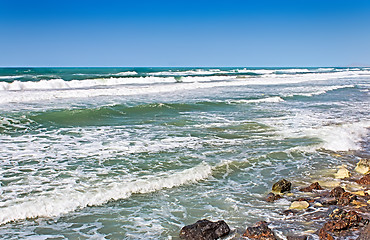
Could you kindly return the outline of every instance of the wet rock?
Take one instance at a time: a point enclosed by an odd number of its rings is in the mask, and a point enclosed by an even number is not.
[[[318,199],[315,201],[325,206],[326,205],[336,205],[337,203],[337,199],[334,197],[323,197]]]
[[[291,182],[288,181],[284,179],[281,180],[273,184],[272,189],[272,191],[281,193],[286,192],[291,190]]]
[[[356,181],[358,184],[366,185],[370,185],[370,174],[368,174],[366,175],[360,179]]]
[[[309,203],[306,201],[295,201],[291,203],[290,208],[290,209],[294,209],[301,210],[305,209],[309,207]]]
[[[350,173],[347,169],[343,167],[342,169],[341,167],[335,175],[335,178],[340,179],[348,178],[350,177]]]
[[[312,183],[310,186],[303,188],[299,189],[299,191],[306,192],[312,192],[314,190],[323,190],[323,189],[318,182],[314,182],[316,183]]]
[[[287,240],[307,240],[307,236],[287,236]]]
[[[324,228],[321,228],[319,232],[319,239],[322,240],[334,240],[334,239],[331,234],[327,232]]]
[[[268,202],[272,202],[276,200],[281,199],[281,196],[279,194],[275,194],[271,192],[267,195],[266,200]]]
[[[358,236],[357,240],[369,240],[370,238],[370,224],[368,224],[360,233],[359,238]]]
[[[193,224],[183,227],[180,232],[180,237],[181,239],[192,240],[214,240],[227,235],[229,234],[230,230],[229,226],[222,220],[215,222],[210,221],[205,219],[201,220],[200,220]]]
[[[353,211],[346,211],[342,209],[338,208],[335,208],[329,215],[330,220],[324,224],[322,228],[320,229],[319,234],[320,239],[334,239],[331,233],[344,231],[361,225],[364,221],[364,220],[357,212]]]
[[[356,171],[362,174],[366,174],[370,173],[370,159],[361,159],[357,164],[355,170]]]
[[[358,199],[357,198],[356,195],[352,194],[348,192],[344,192],[337,200],[337,204],[340,205],[344,206],[347,205],[354,200]]]
[[[345,191],[344,189],[340,187],[337,187],[333,189],[330,193],[330,195],[331,197],[340,198]]]
[[[245,237],[251,238],[252,239],[271,240],[277,240],[277,239],[273,231],[269,228],[268,227],[267,222],[263,221],[259,221],[261,222],[257,222],[253,227],[248,227],[246,231],[243,235]]]

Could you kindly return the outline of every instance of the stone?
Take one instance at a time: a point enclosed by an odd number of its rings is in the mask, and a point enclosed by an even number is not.
[[[180,233],[180,237],[181,239],[192,240],[214,240],[227,235],[230,233],[230,229],[228,225],[222,220],[215,222],[210,221],[205,219],[201,220],[200,220],[193,224],[185,226],[181,229]]]
[[[355,182],[359,183],[357,184],[366,185],[370,185],[370,174],[366,174],[365,176]]]
[[[306,192],[312,192],[314,190],[323,190],[323,189],[318,182],[314,182],[316,183],[312,183],[310,186],[303,188],[299,189],[299,191]]]
[[[330,234],[323,228],[321,228],[319,232],[319,239],[322,240],[334,240],[334,239],[331,234]]]
[[[266,200],[268,202],[272,202],[276,200],[281,199],[281,196],[279,194],[275,194],[271,192],[267,195]]]
[[[277,240],[277,239],[273,231],[269,228],[268,227],[267,222],[263,221],[259,221],[261,222],[257,222],[253,227],[248,227],[243,235],[245,237],[247,237],[251,239],[272,240]]]
[[[370,159],[361,159],[357,164],[355,170],[357,172],[358,172],[362,174],[366,174],[370,173]]]
[[[361,191],[363,190],[359,191],[353,192],[351,193],[357,195],[361,196],[365,196],[365,191]]]
[[[345,191],[344,189],[340,187],[337,187],[333,189],[330,193],[330,195],[331,197],[340,198]]]
[[[336,205],[337,203],[337,199],[334,197],[321,197],[323,198],[316,199],[316,203],[317,202],[323,205]]]
[[[307,240],[307,236],[287,236],[287,240]]]
[[[366,225],[365,227],[360,233],[359,238],[358,236],[357,240],[369,240],[370,238],[370,224]]]
[[[281,180],[273,184],[272,189],[272,191],[281,193],[286,192],[291,190],[291,182],[288,181],[284,179]]]
[[[343,179],[348,178],[350,177],[350,173],[347,169],[342,167],[342,169],[341,167],[335,175],[335,178],[339,179]]]
[[[305,209],[309,207],[309,203],[306,201],[295,201],[291,203],[290,208],[290,209],[294,209],[301,210]]]

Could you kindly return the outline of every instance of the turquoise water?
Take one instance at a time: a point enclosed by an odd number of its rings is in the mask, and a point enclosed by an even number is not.
[[[319,223],[307,223],[303,217],[299,220],[289,222],[281,212],[289,207],[290,202],[284,199],[274,203],[268,203],[263,200],[274,182],[282,178],[291,180],[295,189],[319,179],[327,187],[339,180],[332,178],[336,168],[344,163],[352,170],[358,158],[369,155],[369,90],[370,68],[120,68],[1,68],[0,73],[0,172],[0,239],[177,239],[181,227],[203,218],[213,220],[224,219],[234,231],[228,239],[237,239],[246,227],[260,220],[272,221],[272,226],[279,236],[307,231],[314,240],[317,236],[309,230],[317,229]]]

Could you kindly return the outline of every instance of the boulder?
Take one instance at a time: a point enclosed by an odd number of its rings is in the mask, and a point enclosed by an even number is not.
[[[366,174],[365,176],[355,182],[359,183],[358,184],[366,185],[370,185],[370,174]]]
[[[365,227],[360,233],[359,238],[358,236],[357,240],[369,240],[370,238],[370,224],[366,225]]]
[[[316,203],[317,202],[325,206],[326,205],[336,205],[337,203],[337,199],[334,197],[323,197],[316,199]]]
[[[251,239],[271,240],[277,240],[277,239],[273,231],[269,228],[268,227],[267,222],[263,221],[259,221],[261,222],[257,222],[253,227],[248,227],[246,231],[243,235],[245,237],[247,237]]]
[[[314,182],[316,183],[312,183],[310,186],[303,188],[299,189],[299,191],[306,192],[312,192],[314,190],[323,190],[323,189],[318,182]]]
[[[287,240],[307,240],[307,236],[287,236]]]
[[[272,191],[281,193],[286,192],[291,190],[291,184],[292,186],[291,182],[288,181],[284,179],[281,180],[273,184],[272,189]]]
[[[290,209],[294,209],[301,210],[305,209],[309,207],[309,203],[306,201],[295,201],[291,203],[290,208]]]
[[[276,200],[281,199],[281,196],[279,194],[275,194],[271,192],[267,195],[266,200],[268,202],[272,202]]]
[[[347,169],[343,167],[342,169],[341,167],[335,175],[335,178],[339,179],[343,179],[348,178],[350,177],[350,173]]]
[[[181,239],[192,240],[214,240],[227,235],[230,233],[230,229],[228,225],[222,220],[215,222],[210,221],[205,219],[201,220],[200,220],[193,224],[185,226],[181,229],[180,233],[180,237]]]
[[[362,174],[366,174],[370,173],[370,159],[361,159],[357,164],[355,170],[356,171]]]
[[[340,198],[345,191],[344,189],[340,187],[337,187],[333,189],[330,193],[330,195],[331,197]]]

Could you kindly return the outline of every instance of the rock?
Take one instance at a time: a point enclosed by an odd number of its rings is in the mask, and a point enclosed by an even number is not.
[[[270,229],[265,221],[259,221],[261,222],[257,222],[253,227],[248,227],[246,231],[243,235],[245,237],[247,237],[253,239],[273,240],[277,240],[277,239],[273,231]]]
[[[366,196],[365,191],[361,190],[361,191],[352,192],[352,194],[358,195],[361,196],[365,196],[365,194]]]
[[[366,174],[365,176],[355,182],[359,183],[358,184],[366,185],[370,185],[370,174]]]
[[[370,238],[370,224],[366,225],[365,227],[360,233],[359,238],[358,236],[357,240],[369,240]]]
[[[268,202],[272,202],[276,200],[281,199],[281,196],[279,194],[275,194],[271,192],[267,195],[266,200]]]
[[[348,178],[350,177],[350,173],[347,169],[342,167],[342,169],[341,167],[335,175],[335,178],[340,179]]]
[[[323,189],[318,182],[314,182],[316,183],[312,183],[310,186],[303,188],[299,189],[299,191],[306,192],[312,192],[314,190],[323,190]]]
[[[337,187],[333,189],[330,193],[330,195],[331,197],[340,198],[345,191],[344,189],[340,187]]]
[[[272,191],[281,193],[286,192],[291,190],[291,182],[288,181],[284,179],[283,179],[279,181],[274,184],[273,183],[272,190]]]
[[[370,159],[361,159],[357,164],[355,170],[356,171],[362,174],[366,174],[370,173]]]
[[[228,225],[222,220],[215,222],[210,221],[205,219],[201,220],[200,220],[193,224],[183,227],[180,232],[180,237],[181,239],[192,240],[214,240],[227,235],[230,233],[230,229]]]
[[[334,197],[321,197],[323,198],[316,199],[316,203],[317,202],[323,205],[336,205],[337,203],[337,199]]]
[[[307,236],[287,236],[287,240],[307,240]]]
[[[349,204],[352,201],[357,199],[356,195],[352,194],[348,192],[344,192],[337,200],[337,204],[340,205],[344,206]]]
[[[322,240],[334,240],[334,238],[323,228],[321,228],[319,232],[319,239]]]
[[[290,208],[290,209],[294,209],[301,210],[305,209],[309,207],[309,203],[306,201],[295,201],[291,203]]]

